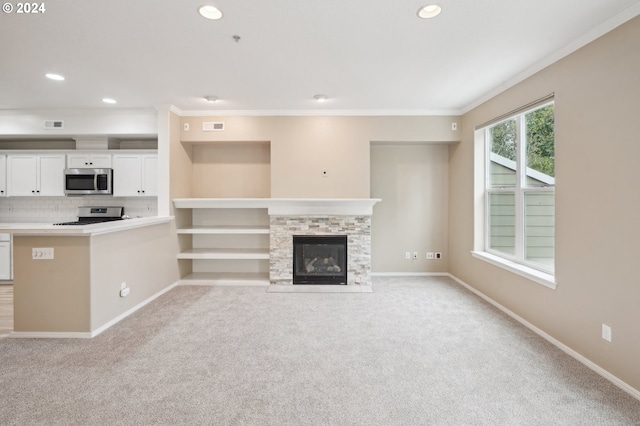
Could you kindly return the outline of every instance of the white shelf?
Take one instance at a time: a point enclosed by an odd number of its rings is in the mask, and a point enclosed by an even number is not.
[[[194,248],[186,249],[177,255],[178,259],[191,260],[194,272],[181,280],[181,284],[192,285],[256,285],[265,286],[269,285],[268,261],[270,256],[269,248],[265,248],[265,240],[270,234],[267,205],[264,199],[231,199],[220,203],[216,200],[212,202],[199,200],[174,200],[175,207],[185,209],[191,209],[192,225],[178,229],[177,234],[192,235]]]
[[[182,198],[184,199],[173,199],[174,207],[179,208],[204,209],[256,209],[260,208],[267,209],[269,215],[354,215],[362,215],[371,216],[373,212],[373,206],[382,199],[366,199],[362,198],[356,199],[329,199],[265,198]]]
[[[238,286],[242,285],[249,286],[269,286],[269,278],[267,273],[262,274],[258,273],[194,273],[180,280],[180,285],[221,285]]]
[[[249,234],[253,235],[260,234],[269,234],[270,231],[268,226],[263,227],[253,226],[233,226],[193,226],[190,228],[180,229],[176,230],[178,234],[215,234],[220,235],[225,234],[229,235],[234,234]]]
[[[226,248],[222,249],[204,248],[193,248],[184,251],[178,254],[178,259],[190,259],[213,260],[269,260],[269,249],[264,249],[251,248],[243,249],[230,249]]]

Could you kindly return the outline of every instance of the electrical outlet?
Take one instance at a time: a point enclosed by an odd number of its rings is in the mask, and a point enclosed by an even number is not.
[[[184,123],[183,127],[184,129],[184,131],[188,131],[190,130],[190,126],[189,123]]]
[[[434,259],[434,253],[432,252],[428,252],[426,253],[426,257],[429,261],[430,260]]]
[[[610,326],[603,324],[602,325],[602,338],[607,341],[610,342],[612,341],[612,331]]]
[[[37,260],[50,260],[54,259],[54,248],[32,248],[32,259]]]
[[[435,259],[442,259],[442,252],[436,252],[435,255]]]
[[[415,251],[413,253],[413,259],[416,260],[418,259],[418,253],[419,252]]]
[[[458,130],[458,126],[456,122],[452,122],[451,125],[451,130],[455,131]]]
[[[408,250],[405,254],[405,258],[406,260],[410,260],[411,258],[411,254]]]
[[[126,288],[127,288],[127,284],[126,282],[122,282],[120,285],[120,289],[122,290]]]

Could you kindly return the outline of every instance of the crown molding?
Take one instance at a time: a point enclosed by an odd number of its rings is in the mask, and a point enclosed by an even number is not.
[[[484,103],[551,65],[571,54],[637,16],[640,15],[640,3],[636,3],[623,11],[619,14],[605,21],[567,45],[528,68],[465,106],[461,110],[461,114],[465,114]]]

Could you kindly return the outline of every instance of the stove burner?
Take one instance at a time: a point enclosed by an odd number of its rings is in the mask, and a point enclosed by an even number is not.
[[[93,224],[114,221],[123,219],[119,217],[117,218],[82,218],[82,220],[72,222],[54,223],[53,225],[57,226],[60,225],[72,225],[76,226]]]
[[[54,223],[54,225],[65,225],[78,226],[87,225],[123,219],[124,211],[124,207],[104,206],[106,207],[100,206],[83,206],[78,208],[78,220],[74,221],[58,223]]]

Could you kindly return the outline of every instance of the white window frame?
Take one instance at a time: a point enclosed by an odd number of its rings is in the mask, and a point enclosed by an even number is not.
[[[526,168],[526,150],[523,145],[526,141],[526,135],[525,116],[532,111],[554,104],[554,100],[537,104],[531,108],[518,110],[517,112],[494,121],[481,128],[477,128],[475,140],[476,146],[476,183],[476,214],[475,221],[476,227],[482,226],[481,230],[476,229],[473,256],[550,288],[556,289],[555,272],[537,263],[530,262],[525,259],[525,194],[530,193],[555,193],[555,185],[536,187],[526,185],[527,171],[536,172]],[[517,177],[515,187],[490,187],[490,166],[491,156],[490,129],[495,126],[516,118],[516,129],[518,136],[516,148],[516,171]],[[513,256],[490,248],[490,233],[489,196],[493,193],[515,193],[515,252]]]

